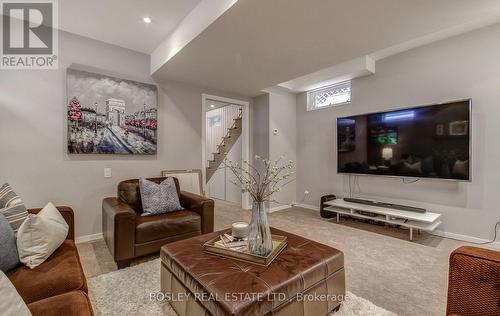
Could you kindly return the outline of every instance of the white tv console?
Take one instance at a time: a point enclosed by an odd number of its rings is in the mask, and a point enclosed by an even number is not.
[[[441,223],[440,219],[441,214],[430,212],[421,213],[401,210],[388,208],[388,207],[367,205],[358,203],[347,202],[342,199],[336,199],[323,203],[330,206],[323,208],[328,211],[334,212],[338,215],[336,219],[338,224],[341,215],[346,215],[352,217],[372,220],[405,227],[409,227],[409,240],[413,241],[413,229],[417,229],[419,231],[434,231]],[[360,211],[376,214],[376,216],[372,216],[360,214]]]

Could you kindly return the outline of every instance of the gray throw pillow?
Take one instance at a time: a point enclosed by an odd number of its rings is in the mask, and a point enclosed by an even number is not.
[[[174,180],[172,177],[167,177],[162,183],[158,184],[143,178],[139,180],[143,211],[142,216],[149,216],[161,214],[174,211],[183,210],[183,208],[180,204],[179,198]]]
[[[24,203],[21,199],[12,189],[10,185],[7,183],[0,188],[0,213],[4,215],[10,224],[15,234],[28,215],[26,207]]]
[[[23,204],[23,202],[17,194],[12,190],[11,186],[7,183],[5,183],[0,189],[0,208],[4,208],[16,205]]]
[[[12,228],[4,215],[0,213],[0,270],[6,272],[16,267],[20,263],[18,255],[15,236]]]

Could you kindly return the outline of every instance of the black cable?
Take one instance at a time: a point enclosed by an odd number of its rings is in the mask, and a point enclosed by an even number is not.
[[[406,178],[402,178],[402,182],[405,184],[410,184],[418,182],[420,179],[415,179],[412,181],[405,181],[407,180]]]
[[[497,238],[498,226],[500,225],[500,221],[499,221],[495,224],[494,229],[494,236],[492,240],[487,242],[479,243],[474,243],[472,244],[484,245],[489,244],[495,242]]]

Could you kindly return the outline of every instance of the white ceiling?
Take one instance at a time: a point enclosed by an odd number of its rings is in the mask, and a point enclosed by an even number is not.
[[[495,0],[308,0],[240,0],[153,74],[157,77],[176,80],[238,93],[247,96],[256,96],[264,89],[292,79],[366,55],[385,50],[450,28],[459,29],[461,25],[480,25],[474,22],[500,18],[500,1]]]
[[[198,4],[200,0],[63,0],[59,2],[59,28],[66,31],[148,54],[152,52],[160,43],[194,7]],[[152,18],[152,23],[147,24],[142,21],[144,17]]]

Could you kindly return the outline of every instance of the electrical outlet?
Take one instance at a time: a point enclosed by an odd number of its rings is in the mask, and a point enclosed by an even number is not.
[[[112,178],[112,169],[110,168],[104,168],[104,178]]]

